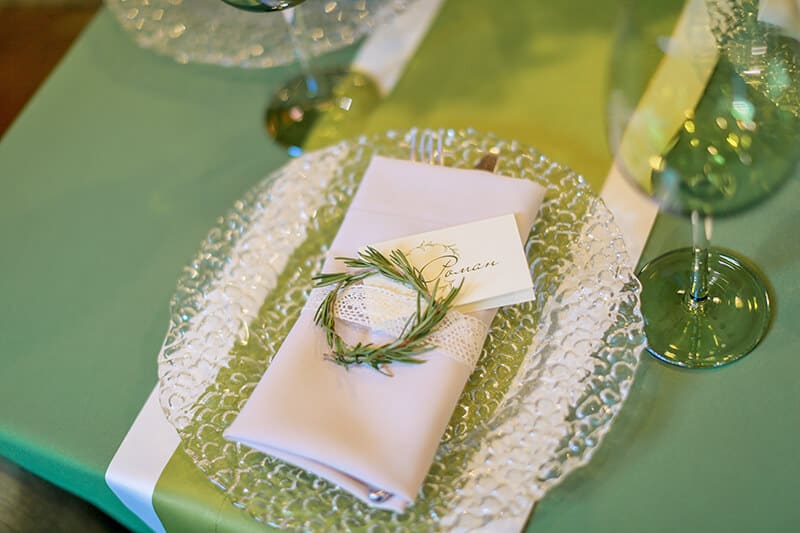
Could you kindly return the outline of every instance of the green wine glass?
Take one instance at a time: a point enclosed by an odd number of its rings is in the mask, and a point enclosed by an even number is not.
[[[760,20],[758,1],[688,0],[677,23],[668,15],[682,9],[675,1],[654,3],[625,2],[621,11],[609,76],[608,109],[609,140],[618,169],[640,190],[655,200],[663,210],[692,217],[693,246],[667,253],[646,264],[639,273],[649,352],[663,361],[686,368],[718,367],[733,362],[752,351],[768,331],[773,304],[761,274],[734,253],[710,247],[711,217],[729,216],[762,202],[800,169],[800,42],[784,35],[781,27]]]

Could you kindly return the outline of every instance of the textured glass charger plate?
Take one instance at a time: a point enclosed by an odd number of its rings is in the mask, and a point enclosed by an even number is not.
[[[290,32],[290,25],[280,13],[255,14],[233,8],[220,0],[105,0],[106,4],[123,28],[131,34],[139,45],[170,57],[181,63],[203,63],[252,68],[265,68],[291,63],[296,59]],[[350,45],[373,29],[401,11],[414,0],[307,0],[295,9],[301,9],[308,38],[309,53],[314,56]]]
[[[639,310],[639,284],[632,272],[622,238],[610,213],[581,177],[527,146],[470,130],[419,131],[414,130],[359,137],[295,159],[260,182],[217,223],[182,276],[171,304],[171,321],[158,362],[161,406],[181,437],[182,446],[200,470],[236,504],[259,521],[282,528],[308,530],[426,530],[492,527],[503,522],[520,525],[531,505],[564,476],[589,460],[620,409],[631,387],[644,343],[643,320]],[[247,447],[224,440],[221,435],[245,403],[300,312],[330,244],[373,154],[407,159],[427,145],[438,152],[430,159],[452,167],[471,168],[490,150],[500,156],[496,173],[536,181],[547,188],[547,194],[526,244],[537,300],[501,309],[492,324],[481,358],[454,412],[417,502],[402,515],[374,509],[324,480]]]

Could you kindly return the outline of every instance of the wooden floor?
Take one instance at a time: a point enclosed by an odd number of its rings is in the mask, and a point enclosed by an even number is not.
[[[123,527],[91,505],[25,471],[0,457],[0,532],[95,533],[126,531]]]
[[[72,42],[92,17],[100,4],[100,0],[65,0],[58,6],[54,0],[23,1],[0,0],[0,137],[4,133],[20,110],[59,61]]]
[[[101,0],[46,1],[29,2],[8,0],[0,0],[0,139],[18,114],[97,10]],[[32,475],[0,456],[0,532],[94,533],[125,530],[121,526],[89,504]]]

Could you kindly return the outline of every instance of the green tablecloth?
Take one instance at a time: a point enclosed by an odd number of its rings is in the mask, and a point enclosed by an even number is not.
[[[106,467],[156,380],[155,358],[167,325],[167,304],[179,274],[218,215],[253,184],[288,158],[261,133],[260,116],[266,97],[293,68],[254,72],[197,65],[181,66],[135,46],[107,12],[101,12],[0,143],[0,358],[0,453],[94,503],[134,529],[144,526],[118,502],[103,480]],[[625,409],[592,462],[548,494],[538,507],[530,531],[790,531],[800,522],[795,487],[800,471],[795,449],[800,434],[800,358],[794,356],[800,335],[795,323],[800,317],[800,251],[796,235],[800,184],[796,178],[776,196],[758,208],[717,224],[713,242],[738,250],[758,264],[773,285],[777,310],[770,334],[751,356],[728,368],[709,372],[684,372],[645,358]],[[611,164],[604,138],[605,73],[616,9],[612,0],[562,2],[448,0],[395,89],[368,123],[368,132],[412,126],[473,127],[525,142],[584,174],[598,190]],[[689,229],[684,221],[661,216],[645,251],[645,259],[688,241]],[[653,16],[675,17],[674,2],[657,4]],[[351,52],[344,51],[327,60],[344,62]]]

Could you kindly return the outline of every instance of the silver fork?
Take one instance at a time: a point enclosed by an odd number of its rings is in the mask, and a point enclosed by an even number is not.
[[[409,150],[409,160],[414,161],[421,162],[433,165],[444,165],[443,135],[441,131],[433,131],[428,129],[422,130],[413,129],[408,136]],[[474,168],[491,172],[495,171],[498,161],[498,155],[491,152],[486,152],[477,163]]]
[[[433,165],[444,165],[444,156],[442,136],[441,132],[430,130],[429,129],[421,130],[414,129],[410,132],[408,141],[410,150],[409,159],[413,161],[421,162]]]

